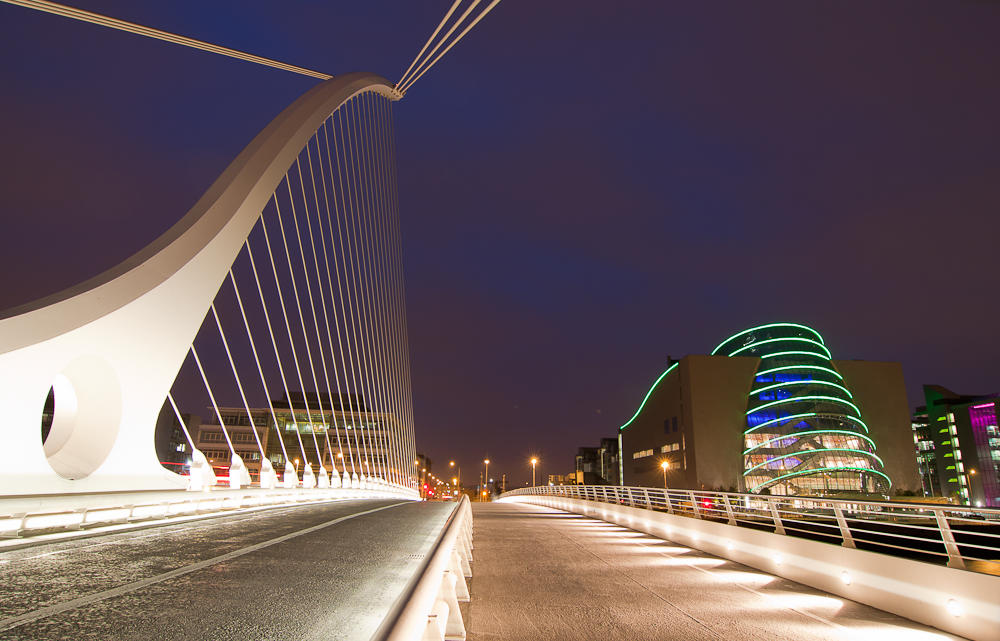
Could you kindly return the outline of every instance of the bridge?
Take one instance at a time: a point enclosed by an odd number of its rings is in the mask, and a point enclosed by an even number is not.
[[[7,457],[0,475],[0,632],[7,638],[356,638],[401,639],[543,638],[658,638],[682,627],[691,637],[734,638],[725,621],[756,617],[746,594],[778,598],[730,577],[737,589],[716,596],[739,604],[721,618],[699,594],[725,564],[758,570],[758,584],[781,576],[827,605],[835,596],[872,607],[851,607],[850,625],[798,605],[777,607],[767,620],[738,631],[742,639],[764,634],[772,624],[806,638],[857,631],[996,640],[1000,627],[997,512],[910,508],[628,488],[585,487],[527,489],[508,493],[496,504],[419,501],[392,119],[393,104],[497,4],[454,4],[399,83],[372,73],[324,74],[40,0],[4,1],[322,79],[259,133],[175,226],[125,262],[80,285],[0,314],[0,434]],[[653,596],[624,608],[594,608],[595,600],[621,597],[603,590],[599,571],[585,561],[601,556],[633,588]],[[182,434],[172,444],[185,460],[168,471],[153,445],[163,425]],[[614,547],[625,542],[635,554],[663,557],[636,576]],[[203,398],[209,417],[199,425],[191,418]],[[532,613],[546,593],[559,607]],[[473,562],[473,514],[482,521]],[[574,537],[589,532],[566,551],[557,539]]]

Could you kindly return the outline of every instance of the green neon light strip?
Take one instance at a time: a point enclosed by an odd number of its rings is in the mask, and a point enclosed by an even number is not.
[[[826,354],[826,358],[831,359],[832,355],[826,347],[821,343],[809,339],[797,337],[788,337],[786,338],[779,338],[769,339],[749,344],[729,354],[730,357],[734,356],[739,353],[746,350],[755,348],[761,345],[778,342],[795,341],[806,342],[820,347]]]
[[[811,395],[807,396],[793,397],[779,401],[774,401],[760,406],[746,412],[746,416],[766,408],[786,403],[801,402],[811,400],[827,400],[845,404],[851,407],[860,417],[861,413],[859,409],[852,403],[846,400],[828,396],[818,395]]]
[[[843,380],[843,376],[833,369],[821,366],[809,365],[793,365],[791,366],[787,366],[779,367],[757,372],[756,377],[761,376],[780,371],[804,369],[812,369],[821,370],[833,374],[840,379]]]
[[[634,415],[623,425],[618,429],[623,430],[636,419],[641,412],[645,404],[648,400],[654,390],[667,374],[675,368],[680,363],[674,363],[656,380],[645,397]]]
[[[760,356],[761,360],[789,355],[805,355],[826,360],[832,360],[822,354],[815,352],[797,351],[794,350],[790,351],[786,351],[773,353]]]
[[[804,413],[786,416],[773,419],[745,431],[744,435],[752,433],[770,425],[783,422],[789,422],[795,419],[811,417],[832,418],[841,418],[848,419],[859,424],[864,428],[866,432],[870,432],[866,424],[858,417],[853,417],[848,414],[840,415],[822,415],[813,411],[812,413]]]
[[[873,440],[869,437],[861,433],[843,430],[813,430],[811,431],[795,432],[775,437],[765,442],[744,451],[743,454],[744,456],[757,449],[759,449],[773,442],[784,440],[790,438],[796,438],[807,435],[816,434],[842,434],[860,437],[865,439],[872,445],[873,449],[877,449]]]
[[[812,450],[805,450],[780,456],[770,458],[765,461],[745,470],[744,476],[756,469],[775,461],[782,460],[791,457],[804,457],[802,456],[816,453],[838,451],[854,452],[872,457],[877,460],[882,467],[885,467],[883,462],[876,454],[852,448],[821,448]]]
[[[825,471],[852,471],[867,472],[877,474],[883,477],[891,484],[891,479],[885,474],[878,471],[865,468],[845,467],[837,468],[819,468],[812,470],[794,473],[777,477],[754,487],[749,491],[754,492],[765,485],[774,484],[779,481],[788,478],[810,474],[814,474]]]
[[[815,330],[809,327],[803,325],[792,323],[774,323],[751,328],[737,333],[724,341],[712,351],[711,355],[715,355],[720,348],[727,343],[741,335],[753,332],[757,330],[775,327],[795,327],[809,331],[816,335],[819,339],[821,343],[825,343],[821,335]]]
[[[750,392],[750,396],[773,389],[784,388],[794,385],[810,385],[814,384],[831,386],[839,389],[846,393],[851,399],[853,396],[847,388],[835,383],[824,381],[819,381],[809,380],[807,381],[796,381],[784,383],[779,383],[767,386]]]

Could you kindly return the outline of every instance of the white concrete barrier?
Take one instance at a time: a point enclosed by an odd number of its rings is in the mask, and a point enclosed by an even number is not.
[[[518,502],[554,508],[614,523],[727,559],[928,625],[976,641],[1000,641],[1000,577],[940,566],[913,560],[711,521],[622,505],[562,497],[521,495],[502,497],[500,502]]]
[[[181,490],[172,490],[31,496],[0,497],[0,538],[15,539],[32,534],[32,530],[50,530],[54,528],[78,530],[100,525],[142,521],[168,520],[175,517],[257,507],[304,504],[327,501],[386,498],[391,499],[420,500],[416,490],[395,486],[387,486],[374,490],[285,488],[253,488],[231,489],[220,487],[197,492]]]
[[[471,576],[472,520],[471,503],[464,495],[453,512],[451,519],[439,539],[422,571],[415,579],[415,585],[404,594],[394,610],[373,637],[373,641],[465,641],[466,631],[458,602],[469,602],[470,596],[466,578]]]

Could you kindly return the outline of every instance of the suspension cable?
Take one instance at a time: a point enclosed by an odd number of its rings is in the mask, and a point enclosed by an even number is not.
[[[328,280],[330,287],[331,305],[334,309],[335,328],[338,338],[338,345],[341,355],[341,362],[345,385],[347,392],[347,399],[350,409],[353,405],[352,401],[351,380],[347,371],[347,361],[351,359],[353,373],[353,359],[350,348],[350,342],[347,327],[345,304],[340,276],[340,264],[337,260],[335,239],[332,220],[335,212],[338,223],[338,232],[340,228],[339,216],[340,208],[337,203],[336,182],[333,172],[333,154],[330,148],[330,135],[324,120],[324,137],[331,183],[331,187],[334,191],[333,197],[334,207],[333,212],[327,206],[327,220],[330,237],[330,244],[332,253],[340,302],[341,315],[343,319],[344,333],[347,338],[347,350],[346,355],[340,331],[340,321],[336,314],[336,307],[328,258],[327,263]],[[347,417],[342,396],[341,401],[341,415],[344,420],[344,437],[348,445],[349,453],[351,457],[352,473],[356,470],[350,436],[346,433]],[[331,127],[334,131],[334,150],[337,155],[338,176],[340,172],[339,150],[336,145],[336,130],[332,116],[328,119]],[[343,202],[343,189],[341,184],[341,199]]]
[[[500,2],[500,0],[493,0],[445,49],[425,68],[405,83],[398,83],[397,88],[400,93],[404,93],[431,68]],[[473,0],[472,4],[443,38],[435,48],[424,60],[418,68],[422,67],[433,54],[447,39],[450,35],[464,20],[468,13],[482,0]]]
[[[332,79],[332,75],[326,74],[221,46],[114,18],[76,8],[55,3],[48,0],[0,0],[2,2],[106,27],[221,55],[324,80]]]
[[[402,84],[421,58],[428,47],[463,0],[456,0],[453,4],[425,44],[401,78],[397,85],[398,86]]]
[[[287,452],[282,438],[280,432],[277,428],[278,424],[276,415],[258,354],[240,293],[231,269],[230,268],[229,275],[244,322],[251,348],[261,380],[271,417],[275,427],[275,432],[278,437],[284,458],[287,460]],[[245,243],[249,256],[250,252],[249,241]],[[251,265],[253,262],[251,255]]]
[[[298,426],[294,408],[286,377],[285,376],[274,335],[272,330],[271,337],[282,378],[285,394],[289,407],[290,416],[304,461],[304,465],[308,465],[308,459]],[[280,305],[285,322],[286,329],[291,343],[291,331],[277,273],[276,266],[263,214],[260,219],[267,249],[275,280]],[[293,359],[298,369],[297,360],[295,356],[294,343],[291,344]],[[277,210],[277,198],[276,191],[273,196]],[[264,299],[261,291],[261,299],[263,304]],[[280,222],[280,210],[278,214]],[[272,328],[269,322],[269,330]]]
[[[250,408],[234,361],[217,311],[213,301],[210,305],[211,310],[220,334],[221,339],[229,361],[247,414],[249,423],[260,453],[263,466],[263,460],[267,458],[255,426]]]

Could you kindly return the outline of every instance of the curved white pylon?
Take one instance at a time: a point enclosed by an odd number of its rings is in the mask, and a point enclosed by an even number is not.
[[[232,264],[269,198],[303,147],[330,114],[351,97],[371,89],[392,98],[392,85],[380,76],[367,73],[343,74],[314,87],[274,119],[241,153],[184,218],[153,243],[118,266],[78,286],[0,314],[0,442],[5,452],[0,470],[0,495],[44,494],[186,487],[185,479],[159,466],[152,441],[157,416],[188,350]],[[46,449],[40,439],[41,418],[48,391],[56,386],[56,412]]]

